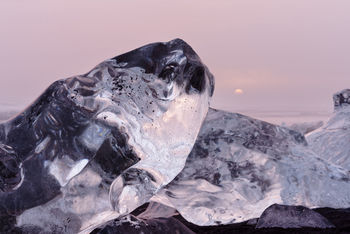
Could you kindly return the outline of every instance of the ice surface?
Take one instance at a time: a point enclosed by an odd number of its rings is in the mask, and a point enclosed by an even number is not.
[[[86,74],[73,77],[55,82],[30,106],[16,117],[0,125],[0,166],[5,168],[0,176],[0,214],[17,216],[17,226],[33,225],[45,231],[50,232],[58,230],[75,233],[79,231],[86,232],[107,221],[128,213],[148,200],[160,189],[171,181],[183,168],[187,157],[193,146],[203,120],[206,115],[214,86],[213,77],[190,46],[180,39],[164,43],[153,43],[103,62]]]
[[[160,203],[154,202],[150,202],[146,210],[137,216],[138,218],[146,220],[150,219],[159,218],[169,218],[178,214],[176,210],[174,208],[167,206],[164,205]]]
[[[312,150],[314,150],[319,156],[328,161],[337,165],[341,166],[346,169],[350,170],[350,89],[346,89],[342,91],[337,93],[333,95],[334,105],[334,112],[326,124],[321,128],[307,135],[307,139]]]
[[[198,225],[211,225],[235,223],[258,217],[269,206],[275,203],[289,205],[302,205],[308,207],[328,207],[341,208],[350,206],[350,176],[349,172],[318,157],[313,151],[309,149],[303,135],[291,130],[238,114],[210,109],[201,129],[195,145],[187,160],[184,170],[152,199],[177,209],[183,217],[189,221]]]

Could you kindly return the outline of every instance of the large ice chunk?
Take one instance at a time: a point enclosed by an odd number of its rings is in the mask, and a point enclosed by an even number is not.
[[[350,176],[349,172],[318,157],[313,151],[308,148],[304,136],[297,132],[243,115],[210,109],[193,149],[187,160],[184,170],[152,199],[172,207],[178,210],[185,219],[198,225],[211,225],[235,223],[258,217],[269,206],[275,203],[287,205],[302,205],[308,207],[332,207],[337,208],[350,207]]]
[[[214,83],[213,77],[192,48],[180,38],[166,43],[153,43],[105,61],[98,65],[88,73],[55,82],[30,106],[16,117],[0,125],[0,166],[5,174],[0,174],[0,214],[17,216],[17,225],[35,225],[47,232],[55,230],[65,230],[69,232],[86,231],[110,219],[124,215],[146,202],[160,189],[171,181],[183,168],[187,157],[193,146],[203,120],[208,110],[209,100],[213,93]]]
[[[312,150],[314,150],[319,156],[328,161],[337,165],[339,165],[348,170],[350,170],[350,89],[346,89],[333,95],[334,105],[334,112],[326,124],[321,128],[307,135],[307,139]]]

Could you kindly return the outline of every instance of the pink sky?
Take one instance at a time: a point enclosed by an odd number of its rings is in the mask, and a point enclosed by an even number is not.
[[[309,0],[305,1],[287,0],[266,0],[262,1],[236,0],[215,1],[211,0],[152,1],[138,0],[123,1],[109,0],[40,1],[2,0],[0,4],[0,68],[1,72],[0,103],[16,104],[21,106],[28,105],[51,83],[55,80],[86,72],[101,61],[151,42],[166,41],[179,37],[185,40],[194,48],[216,77],[216,89],[211,106],[232,111],[249,110],[295,110],[332,111],[331,95],[338,90],[350,87],[350,0],[337,1]],[[239,94],[235,93],[235,89],[242,89],[243,93]]]

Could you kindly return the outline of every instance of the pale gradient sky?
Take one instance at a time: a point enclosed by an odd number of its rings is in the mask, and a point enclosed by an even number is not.
[[[216,77],[216,89],[212,103],[213,107],[234,111],[247,110],[270,111],[297,110],[332,111],[331,95],[338,90],[350,87],[350,0],[303,0],[259,0],[255,1],[243,0],[224,0],[220,1],[208,0],[152,1],[138,0],[121,1],[111,0],[40,0],[0,0],[0,68],[1,72],[0,103],[23,106],[32,102],[49,84],[58,79],[85,73],[101,61],[151,42],[166,41],[179,37],[188,42],[197,52]],[[242,89],[244,93],[236,94],[235,89]]]

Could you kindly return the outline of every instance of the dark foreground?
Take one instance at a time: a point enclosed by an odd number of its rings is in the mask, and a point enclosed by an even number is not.
[[[188,222],[179,214],[169,218],[159,218],[146,221],[138,225],[133,224],[132,221],[130,222],[119,223],[113,222],[103,228],[97,229],[92,232],[95,234],[130,233],[134,234],[172,233],[183,233],[187,234],[194,233],[220,234],[229,233],[275,233],[293,233],[297,234],[302,233],[322,233],[326,234],[341,233],[350,233],[350,208],[346,209],[319,208],[313,210],[327,219],[330,223],[334,225],[334,228],[286,228],[288,229],[280,228],[256,228],[258,221],[258,219],[235,224],[214,226],[198,226]],[[136,215],[146,209],[146,206],[139,208],[133,213]]]
[[[323,216],[327,222],[332,224],[334,228],[286,228],[256,228],[257,224],[261,223],[260,219],[251,220],[244,222],[235,224],[214,226],[198,226],[188,222],[180,215],[176,215],[168,218],[157,218],[141,221],[134,217],[143,212],[147,208],[148,204],[147,203],[133,212],[134,216],[133,215],[129,221],[114,221],[103,227],[96,229],[91,233],[96,234],[120,234],[124,233],[131,234],[161,234],[165,233],[170,234],[187,234],[200,233],[213,234],[236,233],[248,233],[252,234],[259,233],[293,233],[297,234],[302,233],[322,233],[326,234],[343,233],[350,233],[350,208],[344,209],[320,208],[311,210]],[[0,233],[14,233],[18,234],[41,233],[40,228],[32,227],[34,226],[21,228],[14,227],[15,221],[15,217],[7,216],[2,216],[0,220]],[[65,233],[65,230],[58,230],[54,233]],[[263,215],[259,218],[262,219]]]

